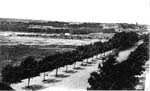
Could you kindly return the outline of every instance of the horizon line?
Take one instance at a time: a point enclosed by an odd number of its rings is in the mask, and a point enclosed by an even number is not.
[[[7,19],[16,20],[14,19],[18,20],[22,21],[20,20],[29,21],[36,21],[47,22],[51,22],[49,21],[54,22],[62,22],[75,23],[103,23],[108,24],[115,23],[113,24],[121,23],[134,24],[139,23],[137,24],[144,25],[149,25],[147,24],[142,24],[138,22],[133,23],[123,22],[98,22],[84,21],[86,22],[80,21],[73,21],[69,20],[71,21],[64,20],[66,21],[60,20],[51,20],[47,19],[49,20],[42,19],[38,19],[24,18],[17,18],[3,17],[5,18],[0,17],[0,19]]]

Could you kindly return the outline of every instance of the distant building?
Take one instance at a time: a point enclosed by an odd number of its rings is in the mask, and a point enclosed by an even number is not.
[[[103,28],[101,29],[118,29],[119,27],[119,25],[117,24],[107,23],[109,24],[103,23],[105,24],[101,24],[99,25]]]
[[[31,25],[27,28],[38,29],[68,29],[70,28],[62,27],[57,27],[49,26],[37,25]]]
[[[150,31],[150,25],[147,25],[146,28],[149,33]]]
[[[66,33],[63,35],[70,36],[70,33]]]

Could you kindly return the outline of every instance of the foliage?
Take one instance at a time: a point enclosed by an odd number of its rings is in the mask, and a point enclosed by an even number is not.
[[[21,74],[21,69],[18,69],[20,68],[16,66],[16,67],[11,66],[13,65],[8,64],[7,67],[6,65],[4,69],[3,67],[2,74],[2,81],[9,84],[12,83],[20,82],[21,76],[20,78]]]
[[[117,33],[110,41],[102,43],[103,42],[96,42],[92,44],[79,46],[80,47],[76,48],[77,49],[71,52],[57,53],[52,55],[46,56],[40,61],[38,61],[32,56],[27,57],[19,66],[10,66],[10,65],[5,67],[2,72],[2,77],[3,81],[11,83],[14,83],[22,80],[23,79],[27,79],[25,78],[31,79],[29,78],[37,76],[41,73],[54,70],[55,69],[57,69],[56,73],[58,70],[58,68],[63,67],[67,65],[70,65],[78,61],[82,61],[82,60],[87,59],[90,57],[94,57],[92,56],[97,55],[106,51],[122,47],[123,46],[129,44],[131,45],[135,43],[138,39],[138,37],[136,33],[127,33],[123,32],[121,33]],[[107,63],[105,64],[104,64],[106,68],[102,68],[104,72],[108,70],[107,68],[111,65],[111,67],[113,67],[112,63]],[[126,40],[124,44],[122,41],[124,40]],[[115,44],[120,44],[120,46],[118,45],[116,46]],[[113,71],[111,71],[107,74],[109,74]],[[112,56],[111,61],[112,59],[114,60]],[[102,74],[105,75],[105,74],[106,73]],[[106,76],[107,77],[110,75]],[[132,40],[131,38],[132,36]]]
[[[8,90],[12,90],[14,89],[9,86],[5,84],[1,83],[0,84],[0,90],[6,90],[4,91]]]
[[[114,35],[114,37],[110,40],[114,48],[117,48],[124,49],[129,47],[136,43],[139,39],[138,40],[138,36],[135,32],[131,32],[125,33],[127,32],[120,32],[122,33],[118,33]]]
[[[135,76],[137,75],[141,75],[144,70],[143,66],[145,63],[149,58],[148,48],[148,44],[149,43],[145,42],[139,46],[138,47],[136,50],[129,55],[128,59],[123,61],[124,62],[118,63],[114,56],[110,57],[112,56],[107,57],[109,58],[105,61],[107,62],[104,62],[102,67],[100,66],[99,65],[99,70],[100,71],[91,73],[91,76],[88,81],[91,87],[87,89],[92,90],[134,90],[135,88],[135,87],[139,81],[139,79]]]

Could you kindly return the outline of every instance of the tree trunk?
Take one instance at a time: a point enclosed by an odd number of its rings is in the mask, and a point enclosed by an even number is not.
[[[68,65],[66,65],[66,73],[68,70]]]
[[[45,73],[44,71],[43,82],[45,79]]]
[[[57,78],[58,74],[58,68],[56,68],[56,75],[55,75]]]
[[[87,64],[88,62],[88,57],[87,59]]]
[[[84,61],[83,59],[81,65],[85,62]]]
[[[101,58],[102,56],[102,52],[99,57]]]
[[[75,69],[76,63],[75,61],[73,69],[74,67]]]
[[[30,82],[30,78],[28,78],[28,86],[26,87],[29,87]]]
[[[110,85],[109,90],[112,90],[113,89],[113,85],[114,87],[116,83],[114,81],[111,86]]]

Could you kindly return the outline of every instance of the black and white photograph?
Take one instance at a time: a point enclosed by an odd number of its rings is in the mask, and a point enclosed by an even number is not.
[[[0,0],[0,91],[88,91],[92,91],[96,90],[101,91],[114,91],[118,90],[123,91],[150,91],[150,63],[149,52],[150,16],[150,0]]]

